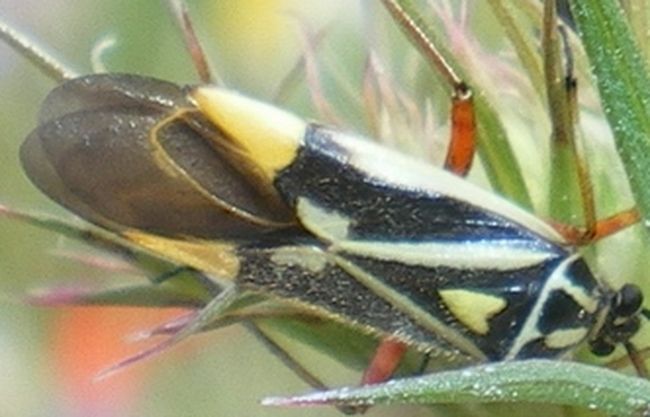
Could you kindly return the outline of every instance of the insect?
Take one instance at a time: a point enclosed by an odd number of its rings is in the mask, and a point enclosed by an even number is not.
[[[631,283],[613,290],[595,276],[572,243],[555,228],[517,206],[454,175],[345,132],[304,121],[290,113],[217,86],[204,85],[181,87],[166,81],[126,74],[94,74],[67,80],[50,93],[41,107],[39,123],[21,147],[21,161],[32,182],[53,200],[126,241],[231,282],[195,319],[168,340],[171,345],[226,313],[246,293],[278,300],[299,314],[315,315],[384,340],[362,383],[375,383],[390,378],[406,347],[432,356],[447,355],[465,363],[565,356],[587,341],[595,354],[607,355],[620,343],[635,351],[629,340],[639,330],[643,299],[640,289]],[[468,104],[470,95],[462,82],[454,80],[459,107]],[[461,173],[469,169],[470,156],[449,164]],[[471,128],[458,128],[461,139],[474,136]]]

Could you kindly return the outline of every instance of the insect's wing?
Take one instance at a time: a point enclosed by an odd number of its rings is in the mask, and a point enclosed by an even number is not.
[[[227,132],[228,139],[248,160],[247,165],[257,166],[284,201],[294,209],[301,225],[311,233],[314,245],[327,254],[327,272],[306,274],[286,288],[284,283],[292,274],[275,264],[273,256],[265,260],[266,270],[243,254],[241,267],[257,266],[256,272],[239,279],[286,298],[298,298],[312,305],[322,305],[329,313],[344,315],[349,322],[361,321],[370,327],[383,330],[387,327],[358,312],[349,313],[344,310],[354,299],[340,305],[334,291],[327,297],[309,297],[315,290],[300,286],[299,282],[316,287],[334,282],[349,282],[352,290],[369,294],[369,299],[360,304],[372,312],[372,305],[386,303],[393,309],[391,314],[373,313],[387,321],[402,314],[412,320],[416,327],[400,326],[387,332],[419,342],[421,329],[477,360],[558,356],[584,339],[596,320],[599,300],[597,282],[582,260],[569,249],[561,236],[549,225],[507,201],[429,165],[344,133],[304,122],[233,93],[215,88],[196,88],[189,93],[214,125]],[[560,304],[567,314],[552,313]],[[254,131],[247,125],[254,116]],[[337,291],[352,292],[340,286]],[[302,261],[295,257],[294,265]]]
[[[301,215],[304,225],[323,237],[333,241],[349,240],[360,241],[450,242],[490,240],[520,240],[540,246],[540,250],[562,243],[562,239],[554,229],[536,217],[499,197],[449,173],[366,140],[320,126],[311,125],[294,159],[278,175],[276,185]],[[324,223],[316,220],[322,215],[326,216]]]
[[[498,360],[511,357],[556,356],[580,342],[594,323],[598,304],[597,283],[582,260],[572,254],[555,231],[540,220],[511,204],[451,175],[358,139],[318,126],[310,126],[295,157],[278,175],[275,182],[280,192],[294,206],[301,224],[320,239],[334,263],[381,299],[415,319],[418,324],[474,358]],[[551,310],[559,304],[567,309],[565,318],[557,320]],[[571,296],[563,290],[549,293],[547,288],[564,288],[586,296]],[[567,334],[565,327],[568,322],[574,333]]]
[[[455,177],[398,154],[332,130],[308,124],[288,113],[223,90],[199,87],[187,91],[193,106],[182,96],[183,91],[167,83],[124,76],[95,76],[73,80],[54,90],[41,111],[41,123],[23,145],[22,158],[28,175],[47,195],[86,218],[157,254],[237,282],[240,286],[279,297],[317,315],[344,322],[379,335],[389,335],[426,350],[439,346],[445,352],[461,352],[476,360],[556,355],[583,339],[595,316],[579,312],[596,310],[591,295],[596,282],[585,267],[579,283],[572,274],[554,273],[584,265],[562,247],[562,239],[553,229],[526,212]],[[552,277],[559,286],[587,294],[572,304],[576,330],[567,337],[563,327],[567,320],[550,320],[541,331],[532,310],[549,306],[565,294],[549,295],[544,292]]]
[[[307,244],[294,245],[290,244],[271,247],[252,244],[241,246],[237,249],[237,255],[241,261],[236,279],[239,286],[247,289],[260,291],[268,296],[281,298],[284,303],[289,303],[305,313],[323,317],[358,329],[364,333],[379,337],[391,337],[401,340],[411,346],[436,354],[443,352],[451,358],[468,360],[468,356],[440,335],[431,332],[413,316],[395,306],[390,300],[386,300],[376,293],[373,288],[365,285],[354,272],[342,267],[338,259],[315,241],[313,245]]]
[[[177,108],[190,106],[182,89],[171,82],[128,74],[93,74],[68,81],[56,87],[45,99],[40,108],[38,117],[39,123],[44,123],[72,113],[110,108],[145,108],[161,111],[169,111]]]
[[[92,75],[70,81],[53,90],[44,102],[40,115],[40,125],[28,136],[21,149],[21,158],[25,171],[33,182],[48,196],[84,218],[112,231],[134,228],[160,235],[231,238],[240,238],[266,232],[291,222],[292,215],[286,208],[260,194],[245,176],[234,168],[203,136],[219,134],[193,114],[177,119],[170,119],[171,115],[189,107],[182,89],[168,82],[127,75]],[[156,143],[160,144],[166,159],[156,158]],[[174,167],[165,162],[172,160]]]

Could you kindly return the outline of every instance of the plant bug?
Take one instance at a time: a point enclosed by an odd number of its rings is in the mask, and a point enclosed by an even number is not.
[[[587,339],[594,353],[608,354],[618,342],[629,346],[629,339],[638,329],[642,299],[639,288],[628,284],[616,292],[598,280],[564,235],[525,211],[455,177],[333,129],[307,123],[285,112],[218,87],[198,86],[184,88],[162,81],[134,75],[90,75],[67,81],[50,94],[43,105],[37,127],[22,146],[22,161],[31,180],[50,197],[83,217],[133,243],[234,282],[189,323],[168,340],[170,345],[221,317],[246,293],[262,294],[285,302],[297,312],[313,314],[389,341],[381,347],[363,382],[378,383],[390,377],[397,362],[391,359],[385,370],[379,369],[387,349],[399,360],[401,345],[432,355],[442,352],[462,361],[476,362],[563,356]],[[458,77],[450,77],[458,99],[465,105],[467,90]],[[459,157],[464,162],[448,162],[459,174],[467,171],[471,157]],[[195,258],[198,245],[209,248],[210,262]],[[80,176],[91,166],[104,175]],[[134,176],[145,179],[156,178],[156,183],[127,181]],[[121,198],[106,199],[106,190],[119,191]],[[405,29],[419,27],[405,20]],[[122,146],[124,136],[134,139]],[[624,224],[637,220],[630,214]]]

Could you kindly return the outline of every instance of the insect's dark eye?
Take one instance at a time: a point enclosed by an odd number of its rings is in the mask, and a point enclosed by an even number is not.
[[[619,340],[623,341],[627,341],[632,337],[639,331],[641,323],[639,317],[630,317],[629,319],[613,328],[613,333]]]
[[[638,332],[641,324],[640,314],[643,301],[643,296],[639,287],[632,284],[626,284],[611,298],[611,308],[601,328],[595,338],[589,342],[591,352],[598,356],[606,356],[612,353],[616,345],[620,343],[625,343]]]
[[[611,354],[615,349],[615,345],[600,338],[594,340],[590,342],[590,349],[593,354],[597,356],[607,356]]]
[[[619,291],[616,296],[614,306],[613,305],[614,312],[617,317],[630,317],[636,315],[639,311],[643,302],[643,296],[641,290],[638,286],[631,284],[625,284]]]

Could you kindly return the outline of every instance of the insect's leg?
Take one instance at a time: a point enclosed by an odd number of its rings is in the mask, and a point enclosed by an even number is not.
[[[407,346],[403,343],[392,339],[383,339],[379,344],[369,365],[364,372],[361,383],[363,385],[375,384],[386,381],[391,377],[399,365],[407,350]]]
[[[636,208],[628,209],[603,219],[597,219],[593,186],[590,178],[588,165],[579,138],[578,122],[577,81],[574,74],[573,55],[563,23],[557,23],[553,2],[545,2],[544,43],[545,74],[547,78],[547,92],[553,127],[553,146],[556,153],[569,152],[575,169],[583,212],[584,226],[580,227],[551,221],[550,223],[570,242],[576,245],[583,245],[601,239],[639,222],[640,215]],[[562,53],[559,52],[559,41],[562,41]],[[564,58],[564,69],[562,69],[561,54]]]
[[[421,28],[420,23],[416,21],[394,0],[382,0],[382,2],[395,21],[407,34],[408,38],[412,40],[421,52],[427,61],[450,86],[452,91],[451,128],[450,141],[445,162],[445,169],[464,177],[470,170],[476,150],[476,139],[477,133],[474,108],[471,90],[440,52],[434,43],[427,36]]]
[[[445,169],[460,176],[466,176],[470,169],[473,161],[476,150],[476,138],[477,134],[475,114],[471,91],[463,82],[457,86],[452,98],[451,119],[451,131],[449,144],[444,166]]]
[[[575,244],[579,245],[602,239],[618,232],[628,227],[638,224],[641,220],[641,215],[637,208],[633,207],[602,219],[597,220],[591,230],[584,228],[551,221],[550,223],[566,240]]]

